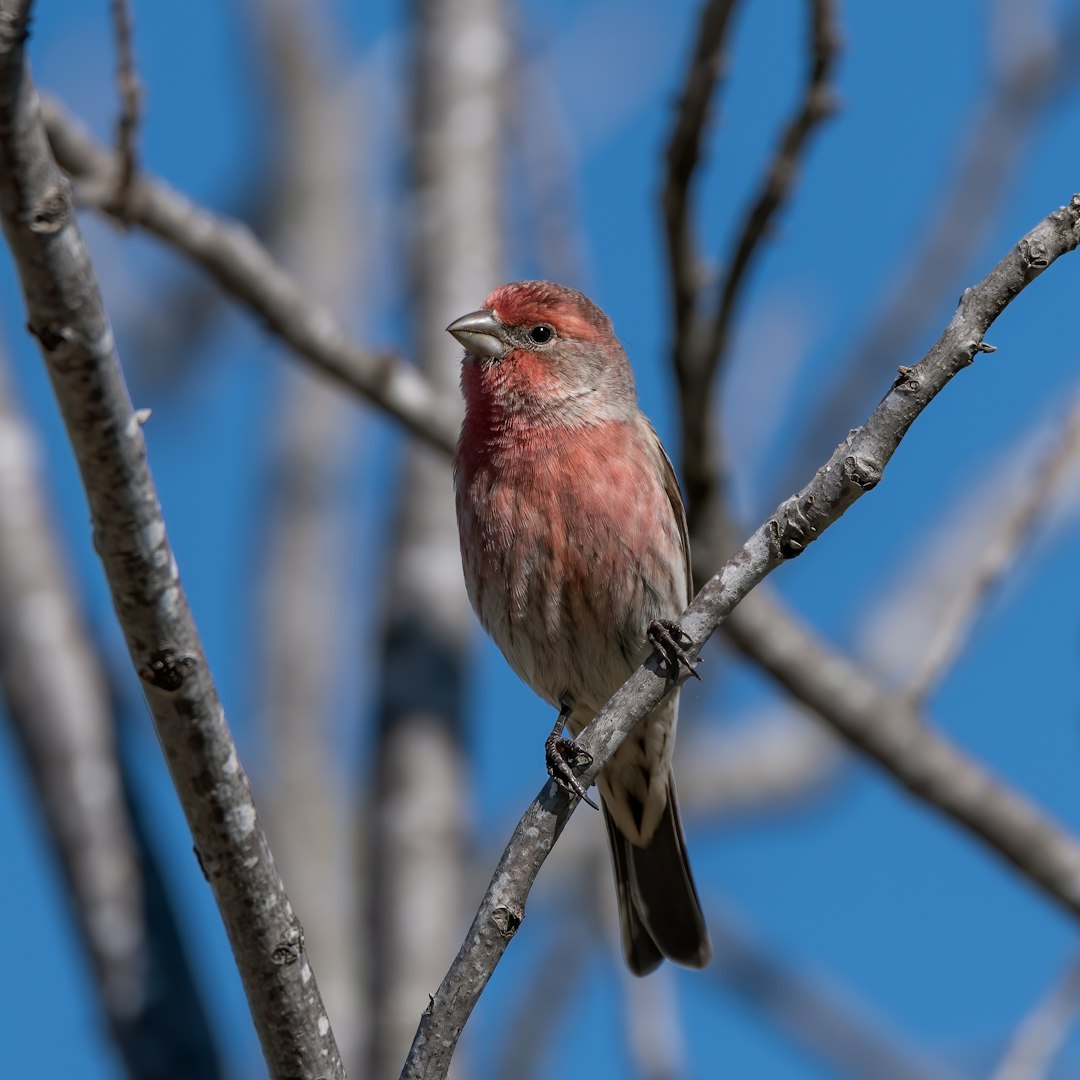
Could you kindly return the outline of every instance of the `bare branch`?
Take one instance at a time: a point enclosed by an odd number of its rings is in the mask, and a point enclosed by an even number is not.
[[[757,594],[740,605],[736,642],[752,639],[752,653],[756,662],[851,744],[876,761],[912,793],[982,839],[1060,904],[1080,915],[1080,845],[1056,823],[942,737],[934,733],[905,698],[886,694],[852,662],[823,646],[814,634],[789,616],[777,618],[764,594]]]
[[[112,0],[111,7],[117,51],[117,77],[121,109],[117,125],[116,157],[119,165],[116,187],[113,195],[117,217],[126,221],[131,190],[137,167],[136,137],[141,114],[141,87],[136,74],[132,41],[132,28],[128,0]]]
[[[1061,978],[1038,1003],[1018,1027],[1006,1050],[1002,1060],[991,1076],[991,1080],[1048,1080],[1052,1066],[1080,1012],[1080,956],[1073,959]]]
[[[691,338],[700,283],[699,259],[693,240],[693,223],[691,203],[691,187],[702,153],[702,145],[715,86],[721,74],[730,18],[738,0],[707,0],[702,9],[697,37],[666,150],[666,171],[661,199],[664,215],[675,330],[675,364],[681,372],[690,358]]]
[[[1080,404],[1079,400],[1071,411],[1053,447],[1015,489],[1013,506],[998,509],[995,515],[998,533],[985,541],[976,558],[976,566],[939,613],[927,645],[915,667],[906,692],[913,702],[925,700],[949,668],[962,648],[989,593],[1015,563],[1032,537],[1065,476],[1075,467],[1080,451]]]
[[[791,193],[801,161],[815,128],[832,113],[834,105],[829,79],[840,44],[835,0],[809,0],[811,15],[808,75],[802,98],[777,147],[759,192],[746,217],[730,258],[720,292],[708,347],[699,360],[708,371],[706,382],[712,383],[725,358],[732,318],[752,263],[769,231],[772,221]],[[706,399],[701,407],[709,407]]]
[[[801,552],[881,479],[883,470],[913,422],[948,382],[980,353],[984,333],[1016,295],[1056,259],[1080,246],[1080,193],[1030,231],[981,282],[967,290],[941,338],[918,364],[904,372],[862,427],[853,431],[799,493],[782,503],[697,595],[679,621],[691,641],[691,659],[726,616],[778,565]],[[941,737],[911,722],[911,710],[886,701],[875,722],[868,722],[866,707],[877,691],[857,670],[844,670],[811,649],[804,653],[817,663],[802,700],[827,716],[843,736],[876,760],[920,798],[939,809],[1017,867],[1073,915],[1080,915],[1080,844],[1063,829]],[[535,877],[574,808],[565,794],[545,785],[516,827],[458,955],[421,1021],[402,1076],[409,1079],[444,1077],[459,1036],[488,979],[524,917],[525,902]],[[616,694],[577,740],[593,761],[579,779],[591,785],[632,727],[672,689],[655,657],[650,657]],[[782,659],[787,642],[776,641],[771,648]]]
[[[717,531],[722,508],[720,450],[711,418],[711,391],[724,356],[731,321],[750,268],[774,218],[791,191],[809,137],[832,108],[828,82],[839,43],[834,0],[809,0],[810,23],[808,75],[803,95],[780,140],[761,187],[743,223],[711,311],[704,300],[705,286],[698,271],[700,260],[693,241],[689,188],[699,158],[703,125],[720,61],[731,4],[709,4],[704,8],[696,53],[687,72],[684,93],[669,142],[663,202],[675,336],[672,349],[682,420],[682,468],[694,562],[703,564],[700,542]]]
[[[104,660],[88,630],[45,500],[39,441],[19,410],[0,356],[0,683],[9,723],[20,744],[67,891],[73,920],[98,983],[98,997],[120,1056],[132,1078],[169,1075],[177,1080],[217,1080],[222,1074],[219,1056],[178,935],[173,911],[160,886],[156,856],[140,825],[125,759],[116,742],[117,691],[107,678]]]
[[[146,229],[203,267],[227,293],[252,310],[286,344],[331,377],[367,398],[398,420],[423,441],[449,454],[456,440],[456,426],[444,403],[417,372],[392,354],[372,352],[350,342],[343,328],[327,309],[313,302],[243,224],[217,215],[195,204],[143,170],[135,179],[128,205],[130,223]],[[53,151],[60,166],[76,179],[88,181],[79,189],[82,200],[115,218],[107,194],[115,188],[116,159],[98,143],[55,102],[46,100],[43,106]]]
[[[337,1078],[345,1075],[304,949],[302,931],[285,894],[254,807],[181,584],[148,465],[145,440],[127,394],[100,291],[72,209],[69,187],[53,161],[25,53],[28,5],[5,0],[0,6],[0,216],[23,288],[31,333],[37,338],[78,461],[90,507],[95,547],[101,558],[117,612],[204,869],[222,914],[271,1074],[276,1077],[314,1075]]]

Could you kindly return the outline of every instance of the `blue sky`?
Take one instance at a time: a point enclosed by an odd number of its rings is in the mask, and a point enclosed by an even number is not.
[[[1075,925],[1023,880],[867,764],[852,760],[827,792],[788,810],[696,830],[689,838],[705,903],[724,909],[795,968],[827,985],[920,1053],[972,1078],[988,1074],[1012,1029],[1068,963],[1076,946]],[[740,507],[753,525],[775,504],[782,474],[810,475],[825,455],[790,460],[806,421],[836,392],[835,364],[865,330],[951,176],[994,65],[984,3],[913,0],[905,5],[845,4],[836,114],[814,141],[796,195],[753,274],[736,333],[722,408]],[[183,379],[148,380],[139,358],[123,352],[139,313],[181,268],[143,237],[123,237],[90,218],[85,224],[138,405],[154,408],[147,440],[171,538],[232,725],[259,792],[259,745],[250,675],[257,542],[276,389],[289,359],[245,315],[229,314]],[[518,16],[565,136],[567,228],[578,230],[575,281],[609,311],[635,365],[643,405],[673,450],[677,425],[664,352],[668,336],[662,240],[656,202],[666,125],[695,23],[693,3],[531,1]],[[1066,258],[1020,297],[987,336],[999,350],[962,374],[912,429],[876,491],[772,583],[805,619],[838,646],[864,656],[872,641],[871,611],[918,588],[943,534],[964,525],[968,495],[1060,416],[1077,391],[1076,301],[1080,263]],[[959,661],[931,701],[930,715],[952,738],[1077,831],[1079,572],[1070,541],[1076,515],[1060,519],[993,597]],[[243,4],[136,4],[136,49],[148,107],[140,142],[145,165],[194,198],[229,212],[245,205],[251,160],[266,146]],[[13,887],[0,891],[11,977],[1,992],[7,1072],[36,1075],[46,1041],[52,1075],[97,1080],[119,1075],[12,740],[0,725],[0,841]],[[803,4],[790,0],[746,3],[697,195],[703,250],[721,252],[753,190],[802,77]],[[393,233],[403,148],[395,139],[402,103],[403,5],[337,3],[338,49],[367,92],[367,189],[385,221],[360,238],[382,271],[357,301],[354,323],[364,341],[409,347],[403,277]],[[132,710],[141,793],[199,960],[202,981],[233,1076],[260,1076],[262,1064],[209,892],[199,874],[145,714]],[[474,685],[479,847],[495,850],[541,782],[539,746],[551,717],[477,631]],[[717,980],[680,971],[671,978],[682,1024],[687,1076],[813,1080],[838,1075],[796,1047]],[[1034,126],[986,235],[918,338],[910,363],[932,343],[960,294],[1030,227],[1080,188],[1080,91],[1064,97]],[[39,360],[27,336],[8,260],[0,268],[0,320],[22,399],[43,437],[51,494],[96,632],[118,665],[126,662],[88,533],[87,511]],[[31,54],[38,82],[64,99],[106,138],[116,111],[106,4],[40,2]],[[341,581],[355,592],[358,627],[377,612],[376,566],[388,498],[382,466],[399,443],[388,423],[358,407],[356,459],[347,472],[355,545]],[[627,1075],[620,1019],[622,982],[611,945],[595,951],[566,1006],[585,1037],[564,1040],[577,1072],[600,1079]],[[467,1044],[480,1075],[490,1066],[522,980],[568,919],[540,882],[530,915],[470,1024]],[[764,678],[711,650],[704,684],[684,694],[683,731],[735,725],[779,700]],[[508,278],[538,273],[542,241],[517,221]],[[354,760],[370,718],[342,704],[342,769]],[[1078,1075],[1080,1043],[1072,1039],[1054,1077]],[[348,673],[341,701],[362,700],[365,669]],[[539,1075],[564,1075],[553,1048]],[[894,641],[893,651],[918,653],[919,639]],[[569,829],[597,827],[578,813]],[[884,357],[879,394],[892,377]]]

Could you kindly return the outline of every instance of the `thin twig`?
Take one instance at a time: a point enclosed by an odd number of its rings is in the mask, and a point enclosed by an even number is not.
[[[679,622],[690,640],[691,659],[725,618],[768,574],[815,540],[882,477],[885,466],[920,413],[958,372],[970,365],[981,350],[984,333],[1016,295],[1056,259],[1080,246],[1080,193],[1023,237],[981,282],[966,291],[946,330],[924,358],[900,377],[863,426],[853,431],[799,493],[782,503],[696,596]],[[843,736],[879,762],[914,794],[943,812],[1015,866],[1074,916],[1080,916],[1080,843],[1035,807],[936,733],[911,722],[911,710],[890,701],[881,716],[865,713],[875,689],[865,678],[848,688],[826,657],[818,656],[808,703],[826,714]],[[506,849],[458,955],[421,1020],[402,1077],[410,1079],[444,1077],[462,1029],[506,947],[524,917],[525,900],[539,870],[573,810],[568,797],[546,784],[520,821]],[[593,761],[579,779],[591,785],[631,728],[672,689],[652,656],[616,694],[577,740]],[[848,698],[821,705],[821,698]]]
[[[117,53],[117,76],[120,105],[120,114],[117,122],[116,155],[119,166],[115,190],[113,196],[116,214],[120,220],[126,222],[130,214],[129,206],[132,187],[138,165],[136,141],[141,114],[142,92],[135,68],[131,16],[127,0],[112,0],[111,7]]]
[[[661,199],[665,223],[675,328],[677,363],[688,354],[679,349],[688,349],[699,286],[700,266],[694,244],[691,199],[692,184],[702,153],[702,145],[714,91],[721,74],[729,24],[738,0],[707,0],[701,12],[698,33],[666,149],[666,171]]]
[[[303,945],[303,932],[287,898],[259,821],[184,593],[150,473],[140,422],[129,400],[97,280],[73,211],[69,187],[53,160],[25,53],[27,4],[5,0],[0,6],[0,215],[24,293],[30,331],[38,341],[79,466],[91,511],[95,549],[101,558],[119,620],[206,875],[221,911],[269,1069],[274,1078],[306,1075],[339,1078],[346,1076]]]
[[[322,371],[379,406],[425,442],[449,454],[457,438],[456,403],[452,411],[415,370],[390,353],[374,352],[351,343],[343,327],[327,309],[313,302],[244,225],[196,205],[144,170],[136,177],[129,202],[129,221],[151,232],[203,267],[227,293],[251,309],[273,333]],[[52,147],[60,166],[73,177],[87,182],[81,189],[83,200],[115,218],[107,193],[114,189],[115,159],[55,102],[45,99],[43,107]]]
[[[1034,1007],[1018,1027],[1008,1045],[1001,1061],[991,1076],[991,1080],[1048,1080],[1052,1066],[1080,1012],[1080,955],[1072,960],[1062,977]]]
[[[702,562],[698,540],[717,531],[721,508],[721,450],[712,421],[712,391],[724,357],[732,319],[751,266],[778,211],[789,196],[812,133],[831,110],[830,75],[839,46],[835,0],[808,0],[810,19],[808,74],[803,94],[785,130],[737,237],[713,306],[706,304],[698,270],[701,260],[694,243],[689,189],[699,160],[708,103],[715,87],[731,4],[710,4],[704,9],[695,56],[688,68],[683,94],[669,141],[663,201],[675,335],[672,350],[682,421],[682,470],[694,562]]]
[[[1050,450],[1015,489],[1013,505],[999,509],[995,516],[999,529],[974,556],[977,565],[938,614],[929,641],[917,662],[906,690],[910,699],[917,704],[928,697],[961,651],[988,596],[1018,559],[1037,531],[1063,479],[1075,465],[1080,449],[1080,405],[1079,401],[1072,409]]]
[[[802,98],[777,147],[757,197],[745,218],[722,283],[708,347],[700,361],[708,370],[707,383],[712,384],[725,359],[732,317],[746,281],[753,260],[760,251],[774,219],[791,193],[802,159],[815,128],[832,113],[834,102],[829,81],[840,43],[835,0],[809,0],[811,16],[808,75]]]

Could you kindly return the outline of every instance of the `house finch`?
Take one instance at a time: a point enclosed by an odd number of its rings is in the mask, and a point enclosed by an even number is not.
[[[652,427],[638,408],[631,367],[607,316],[583,294],[551,282],[510,283],[493,291],[481,309],[456,320],[447,329],[466,349],[461,377],[466,411],[454,463],[457,514],[465,580],[472,607],[517,674],[560,713],[547,745],[549,769],[562,786],[586,795],[573,772],[579,753],[573,743],[560,738],[565,723],[576,736],[658,644],[672,666],[685,661],[674,620],[687,605],[691,581],[685,516],[674,471]],[[712,948],[690,871],[671,768],[678,703],[677,691],[634,728],[597,780],[613,856],[624,956],[632,973],[645,975],[666,958],[688,966],[704,967]]]

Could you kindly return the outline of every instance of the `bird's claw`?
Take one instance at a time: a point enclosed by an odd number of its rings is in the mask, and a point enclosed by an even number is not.
[[[553,735],[545,744],[547,772],[560,788],[569,793],[575,795],[595,809],[600,808],[589,796],[586,790],[575,774],[575,770],[586,768],[593,760],[592,755],[582,749],[571,739],[557,737]]]
[[[690,675],[701,680],[694,663],[700,663],[700,658],[693,662],[688,655],[684,646],[693,643],[676,620],[658,619],[651,623],[648,630],[649,641],[659,653],[669,671],[671,679],[677,676],[680,665],[685,667]]]

